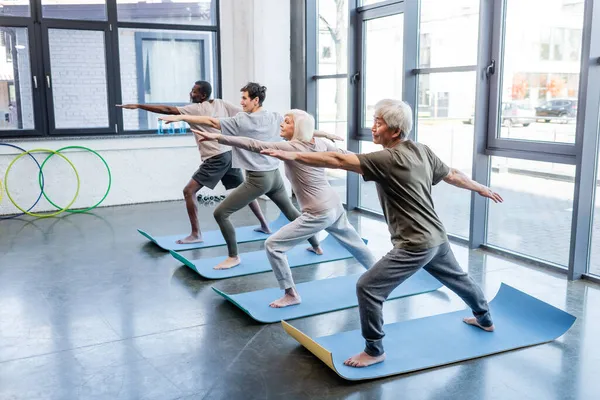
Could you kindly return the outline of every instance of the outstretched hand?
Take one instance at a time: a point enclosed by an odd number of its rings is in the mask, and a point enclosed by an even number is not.
[[[277,158],[284,161],[292,161],[296,159],[296,153],[292,152],[274,149],[266,149],[261,151],[261,155],[262,154]]]
[[[180,115],[164,115],[159,117],[159,120],[161,120],[168,124],[172,122],[176,122],[181,121]]]
[[[136,109],[138,108],[137,104],[117,104],[116,107],[126,109]]]
[[[338,135],[330,133],[329,132],[327,138],[333,141],[343,141],[346,139]]]
[[[489,187],[483,186],[478,192],[479,195],[490,199],[496,203],[500,203],[503,202],[503,198],[497,193],[491,190]]]
[[[190,129],[195,135],[198,141],[198,142],[207,141],[215,141],[219,139],[220,134],[216,133],[211,133],[194,129]]]

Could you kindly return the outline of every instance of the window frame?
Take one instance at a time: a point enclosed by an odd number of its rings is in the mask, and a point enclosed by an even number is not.
[[[185,36],[185,32],[174,32],[170,35],[169,31],[206,32],[214,35],[214,46],[209,46],[207,42],[203,43],[203,67],[212,60],[214,74],[213,91],[215,97],[221,96],[222,90],[220,51],[220,0],[212,0],[211,7],[214,23],[210,25],[201,25],[143,22],[118,21],[117,8],[117,0],[105,0],[107,20],[95,21],[79,19],[68,19],[42,18],[42,5],[40,0],[29,0],[29,17],[13,16],[0,16],[0,26],[10,28],[27,28],[29,45],[29,57],[32,85],[34,128],[25,130],[19,129],[0,130],[0,140],[9,139],[18,139],[68,137],[104,137],[128,135],[140,136],[156,134],[154,129],[124,130],[123,112],[115,107],[122,102],[119,44],[119,28],[159,30],[163,33],[161,37],[178,37]],[[46,82],[46,75],[51,74],[48,35],[48,29],[98,30],[104,32],[108,113],[108,126],[101,128],[80,128],[54,129],[55,118],[52,97],[52,86],[49,91]],[[213,57],[206,57],[206,51],[214,51]],[[37,80],[37,89],[33,86]]]

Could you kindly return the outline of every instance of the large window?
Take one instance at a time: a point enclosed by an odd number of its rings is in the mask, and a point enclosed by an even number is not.
[[[418,141],[429,146],[440,159],[450,167],[455,168],[470,176],[472,171],[473,149],[473,130],[475,95],[475,72],[451,72],[449,73],[423,74],[418,77],[419,93],[418,116],[416,129]],[[433,195],[436,211],[449,233],[463,237],[469,237],[469,230],[471,195],[469,191],[446,184],[440,183],[433,188]]]
[[[307,69],[314,68],[307,84],[319,89],[314,97],[320,126],[342,129],[339,116],[343,115],[348,131],[348,148],[361,154],[379,150],[369,139],[374,105],[382,98],[400,98],[413,107],[415,126],[411,138],[429,146],[446,164],[499,192],[504,198],[503,204],[495,204],[478,195],[443,183],[432,188],[436,210],[450,235],[467,239],[472,247],[486,246],[517,256],[554,266],[568,267],[569,277],[578,278],[587,272],[600,277],[600,196],[596,193],[600,178],[596,172],[599,147],[600,70],[596,63],[600,48],[600,10],[592,0],[505,0],[484,2],[479,0],[350,0],[347,51],[350,57],[346,69],[338,63],[343,46],[336,47],[336,30],[340,26],[334,12],[341,1],[312,0],[321,14],[313,20],[319,38],[314,63],[307,55]],[[375,185],[364,181],[355,174],[348,174],[347,206],[382,213]],[[346,114],[339,87],[347,80]]]
[[[308,111],[315,113],[317,129],[333,133],[347,139],[347,87],[348,83],[347,74],[348,63],[347,59],[348,23],[348,5],[347,0],[318,0],[316,5],[317,17],[316,54],[314,54],[316,65],[315,73],[309,78],[313,81],[316,99],[315,110]],[[330,185],[335,189],[342,201],[346,201],[346,186],[347,175],[345,171],[337,170],[326,170]],[[347,149],[347,141],[337,143],[338,147]]]
[[[17,0],[1,2],[0,14],[0,137],[24,137],[31,136],[136,133],[150,133],[156,130],[156,118],[143,111],[125,111],[115,108],[116,103],[164,103],[172,105],[181,105],[189,102],[189,92],[195,81],[202,79],[213,83],[215,97],[220,95],[217,52],[219,36],[217,21],[218,0],[159,0],[151,1],[129,0],[44,0],[32,2]]]
[[[4,51],[0,51],[0,131],[13,130],[34,130],[34,108],[32,83],[30,79],[31,73],[31,65],[29,51],[29,32],[28,28],[6,27],[0,27],[0,46],[4,47]]]
[[[46,87],[51,96],[49,104],[53,104],[54,129],[99,128],[109,128],[109,106],[107,85],[106,48],[104,31],[64,29],[48,29],[48,35],[50,66],[50,71],[46,76]]]
[[[575,120],[577,115],[583,15],[582,1],[534,0],[525,1],[515,0],[506,0],[505,31],[500,112],[501,129],[497,130],[500,138],[548,142],[574,143],[576,127]],[[545,10],[543,18],[533,18],[541,9]]]
[[[374,107],[377,101],[386,98],[393,98],[398,99],[402,98],[403,76],[403,42],[404,14],[400,13],[384,17],[366,20],[364,24],[364,51],[365,55],[364,62],[364,68],[363,127],[368,128],[372,127]]]
[[[589,268],[588,269],[589,273],[600,277],[600,148],[599,146],[596,156],[597,166],[596,164],[595,189],[595,200],[593,204],[593,217],[592,234],[590,258]]]
[[[167,1],[125,0],[117,0],[117,12],[119,21],[136,22],[161,23],[188,25],[216,25],[216,1],[212,0],[189,0]]]
[[[215,33],[206,32],[152,30],[121,28],[119,32],[121,87],[122,99],[124,103],[147,103],[176,105],[189,102],[189,94],[194,82],[198,80],[216,81],[213,56],[215,52]],[[156,129],[157,125],[156,115],[142,110],[123,112],[124,127],[126,131]],[[177,60],[177,62],[163,62],[166,60]]]
[[[497,206],[490,206],[488,214],[488,243],[500,247],[535,258],[567,266],[570,246],[574,182],[575,170],[574,166],[498,157],[492,157],[491,187],[504,197],[505,202]]]
[[[371,181],[364,181],[361,177],[360,182],[360,193],[359,206],[364,209],[382,214],[383,212],[379,199],[375,182]],[[363,140],[365,141],[360,141],[360,153],[363,154],[379,151],[383,149],[381,145],[377,145],[370,141]]]
[[[470,177],[472,173],[475,107],[477,47],[477,37],[479,17],[479,0],[462,0],[449,2],[441,0],[422,0],[420,9],[419,40],[418,86],[416,131],[418,141],[427,145],[449,166],[458,169]],[[471,192],[441,183],[433,187],[433,195],[436,211],[445,226],[448,233],[465,238],[469,237],[471,198]]]

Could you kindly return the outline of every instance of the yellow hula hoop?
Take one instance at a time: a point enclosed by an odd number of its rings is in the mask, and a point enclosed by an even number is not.
[[[17,156],[9,165],[5,173],[4,183],[7,197],[8,197],[12,204],[22,212],[30,216],[43,218],[55,216],[65,211],[73,205],[77,198],[79,193],[80,187],[80,179],[77,171],[75,167],[71,161],[62,154],[52,150],[48,149],[44,149],[40,148],[27,151]],[[10,194],[9,187],[9,180],[8,178],[10,170],[17,160],[26,155],[35,152],[42,152],[51,153],[59,156],[65,160],[71,167],[75,173],[77,181],[77,187],[74,198],[72,200],[66,207],[57,211],[53,213],[47,214],[34,213],[26,211],[22,208],[15,202]]]

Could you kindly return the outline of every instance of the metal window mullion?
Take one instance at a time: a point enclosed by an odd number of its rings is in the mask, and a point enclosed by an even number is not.
[[[120,28],[139,29],[166,30],[196,31],[201,31],[218,32],[218,25],[196,25],[174,24],[164,24],[148,22],[136,22],[118,21],[116,25]]]
[[[347,65],[348,76],[352,76],[357,73],[362,74],[362,52],[363,46],[362,39],[362,22],[357,11],[358,0],[348,0],[348,11],[349,15],[347,48],[348,50],[348,67]],[[348,150],[356,153],[360,153],[360,143],[357,138],[360,127],[362,123],[361,98],[362,94],[361,85],[361,80],[353,83],[352,79],[348,79],[348,88],[347,95],[348,103],[347,108],[348,145]],[[346,202],[348,211],[359,207],[360,189],[360,178],[358,174],[348,171],[347,176]]]
[[[213,59],[214,64],[213,67],[214,70],[217,75],[216,80],[216,94],[221,98],[223,97],[222,82],[221,50],[221,36],[220,7],[220,0],[213,0],[212,5],[214,8],[216,28],[215,36],[211,50],[215,52]]]
[[[373,19],[381,18],[398,14],[403,13],[406,7],[415,6],[414,3],[418,0],[412,0],[408,3],[400,2],[393,2],[373,8],[365,9],[367,8],[362,8],[358,11],[358,15],[360,15],[362,21],[365,21]]]
[[[487,134],[489,127],[489,122],[492,118],[492,109],[490,96],[492,88],[492,83],[486,74],[486,68],[493,56],[493,49],[498,46],[499,36],[494,36],[501,15],[496,15],[494,4],[500,2],[480,1],[479,18],[478,47],[478,54],[476,76],[476,90],[472,170],[472,179],[488,187],[490,180],[490,157],[485,153],[488,140]],[[472,191],[471,198],[469,238],[469,248],[478,248],[486,242],[487,228],[488,201]],[[498,74],[494,74],[491,78],[496,78]]]
[[[122,104],[122,86],[120,68],[119,31],[117,27],[117,0],[107,0],[107,15],[109,24],[112,28],[109,33],[111,47],[110,54],[112,59],[110,65],[112,67],[108,76],[112,87],[112,106],[114,113],[114,120],[113,124],[116,124],[116,134],[124,134],[124,127],[123,114],[122,110],[116,110],[116,104]]]
[[[411,1],[406,3],[404,7],[403,24],[404,29],[403,36],[403,70],[402,94],[403,100],[411,106],[413,115],[413,121],[417,121],[417,97],[418,76],[412,72],[418,67],[419,45],[419,26],[420,20],[419,5],[420,1]],[[416,141],[417,133],[417,124],[413,123],[413,137]]]
[[[313,80],[332,79],[341,78],[348,78],[348,74],[346,73],[343,73],[339,74],[319,75],[314,75],[310,77]]]
[[[305,53],[306,63],[305,87],[306,93],[306,110],[313,115],[317,116],[317,81],[308,78],[317,74],[317,61],[316,51],[318,44],[318,4],[317,0],[306,0],[306,34],[305,38],[306,42],[306,55]]]
[[[492,43],[488,53],[484,57],[480,54],[478,61],[478,65],[480,72],[486,75],[486,68],[494,59],[495,63],[495,72],[490,75],[489,86],[487,120],[487,140],[486,147],[498,147],[497,142],[497,130],[499,126],[500,114],[500,107],[502,87],[503,53],[505,0],[496,0],[491,2],[487,1],[481,2],[480,10],[484,8],[487,12],[487,16],[484,21],[480,19],[480,38],[482,38],[481,33],[483,31],[489,34],[491,29],[491,36],[488,40]],[[482,22],[492,23],[490,25],[482,25]]]
[[[466,72],[477,71],[478,65],[465,65],[463,66],[436,67],[419,68],[415,67],[412,71],[413,74],[428,74],[441,73],[462,72]]]
[[[291,2],[290,22],[291,74],[291,109],[302,109],[314,115],[307,107],[307,83],[308,77],[307,72],[307,61],[306,56],[307,48],[316,48],[316,32],[309,32],[306,28],[307,25],[306,14],[308,7],[316,7],[316,0],[299,0]],[[310,94],[315,97],[315,92]]]
[[[579,89],[579,104],[577,118],[576,138],[577,158],[571,232],[568,280],[580,279],[587,271],[590,259],[593,221],[594,215],[594,200],[596,189],[597,161],[600,128],[600,5],[596,0],[586,0],[584,7],[583,37]]]

